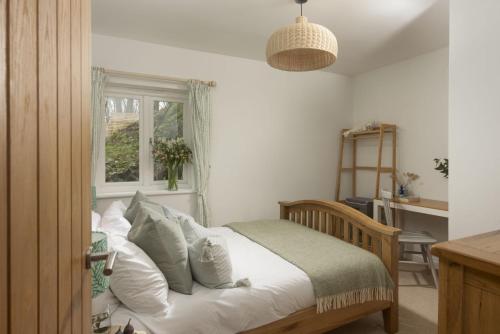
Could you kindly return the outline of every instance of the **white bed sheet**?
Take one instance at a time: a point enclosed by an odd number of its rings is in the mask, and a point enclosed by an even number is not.
[[[220,289],[209,289],[195,283],[193,290],[193,295],[184,295],[170,290],[168,298],[170,306],[167,316],[163,318],[156,318],[142,314],[135,314],[123,306],[113,313],[112,322],[116,325],[133,316],[154,334],[213,333],[221,334],[230,333],[236,333],[258,327],[285,317],[294,312],[315,305],[315,300],[312,285],[307,275],[301,270],[265,248],[228,228],[221,227],[209,229],[225,237],[227,241],[232,263],[235,278],[241,278],[248,277],[253,285],[248,288]]]

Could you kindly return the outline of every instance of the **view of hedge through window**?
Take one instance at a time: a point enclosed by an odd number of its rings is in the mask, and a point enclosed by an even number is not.
[[[117,97],[106,97],[106,139],[105,144],[106,182],[124,182],[139,181],[139,122],[140,102],[138,99]]]
[[[119,97],[107,96],[105,108],[105,129],[106,133],[105,142],[105,178],[106,182],[139,182],[139,141],[140,143],[139,131],[141,104],[139,99],[126,97]],[[171,139],[183,136],[183,104],[176,102],[170,102],[162,100],[154,99],[153,104],[153,113],[154,133],[144,135],[159,138],[164,138]],[[155,164],[154,169],[154,180],[167,180],[166,172],[163,166]],[[182,179],[182,169],[179,172],[179,179]]]

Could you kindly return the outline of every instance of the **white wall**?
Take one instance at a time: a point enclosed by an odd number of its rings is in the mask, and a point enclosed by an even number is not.
[[[357,76],[354,81],[354,99],[353,118],[354,124],[363,124],[371,120],[398,125],[397,147],[397,166],[400,171],[407,171],[417,173],[421,178],[414,184],[413,191],[422,197],[440,200],[447,200],[448,190],[448,181],[435,171],[433,158],[448,157],[448,49],[442,49],[409,60],[388,66]],[[360,141],[358,150],[360,158],[359,164],[375,165],[376,154],[375,149],[376,141],[371,140],[369,144]],[[383,153],[386,166],[390,166],[391,150],[392,144],[388,135]],[[373,192],[373,187],[367,188],[368,182],[362,182],[357,190],[361,193]],[[386,176],[385,181],[386,186],[390,185],[390,179]]]
[[[417,173],[420,177],[412,188],[415,194],[421,197],[446,201],[448,196],[448,180],[442,177],[434,168],[433,158],[448,157],[448,48],[430,53],[359,75],[354,80],[353,124],[362,125],[371,120],[398,125],[397,146],[397,169]],[[439,240],[447,240],[447,224],[446,219],[418,214],[406,214],[400,216],[405,229],[418,231],[423,230],[429,231]],[[378,144],[376,140],[367,140],[358,142],[358,165],[376,166],[376,149]],[[358,172],[359,177],[357,191],[360,196],[374,196],[375,172]],[[383,165],[391,166],[392,150],[391,136],[387,136],[383,151]],[[387,189],[391,189],[391,181],[387,174],[383,178],[382,186]]]
[[[500,2],[496,0],[471,1],[467,0],[452,0],[450,7],[450,142],[450,238],[457,238],[493,230],[500,229],[500,218],[497,208],[500,191],[500,150],[498,146],[500,129],[500,45],[497,40],[500,29]]]
[[[351,80],[346,77],[328,72],[290,73],[274,70],[262,62],[103,36],[93,35],[93,64],[111,69],[152,74],[217,81],[217,87],[214,92],[214,107],[212,137],[211,174],[209,194],[211,203],[213,225],[220,225],[233,221],[277,217],[280,212],[276,201],[312,198],[333,198],[337,157],[338,135],[340,129],[352,125],[352,93]],[[160,197],[162,202],[193,212],[194,194]],[[110,200],[98,200],[98,206],[101,211]]]

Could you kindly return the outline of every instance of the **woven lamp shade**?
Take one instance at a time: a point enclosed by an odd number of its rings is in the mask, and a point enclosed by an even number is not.
[[[336,61],[338,52],[338,46],[336,38],[332,32],[326,28],[320,25],[308,22],[307,18],[303,16],[298,16],[295,23],[280,29],[273,33],[270,38],[267,45],[266,56],[268,64],[274,68],[287,71],[310,71],[320,69],[331,65]]]

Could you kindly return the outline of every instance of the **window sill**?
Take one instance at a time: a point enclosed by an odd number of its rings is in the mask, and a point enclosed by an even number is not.
[[[189,188],[184,189],[180,189],[176,191],[162,190],[144,190],[142,191],[145,195],[150,196],[168,196],[175,195],[196,194],[195,190]],[[135,195],[135,191],[125,191],[123,192],[116,192],[98,193],[96,196],[97,199],[120,198],[131,197]]]

